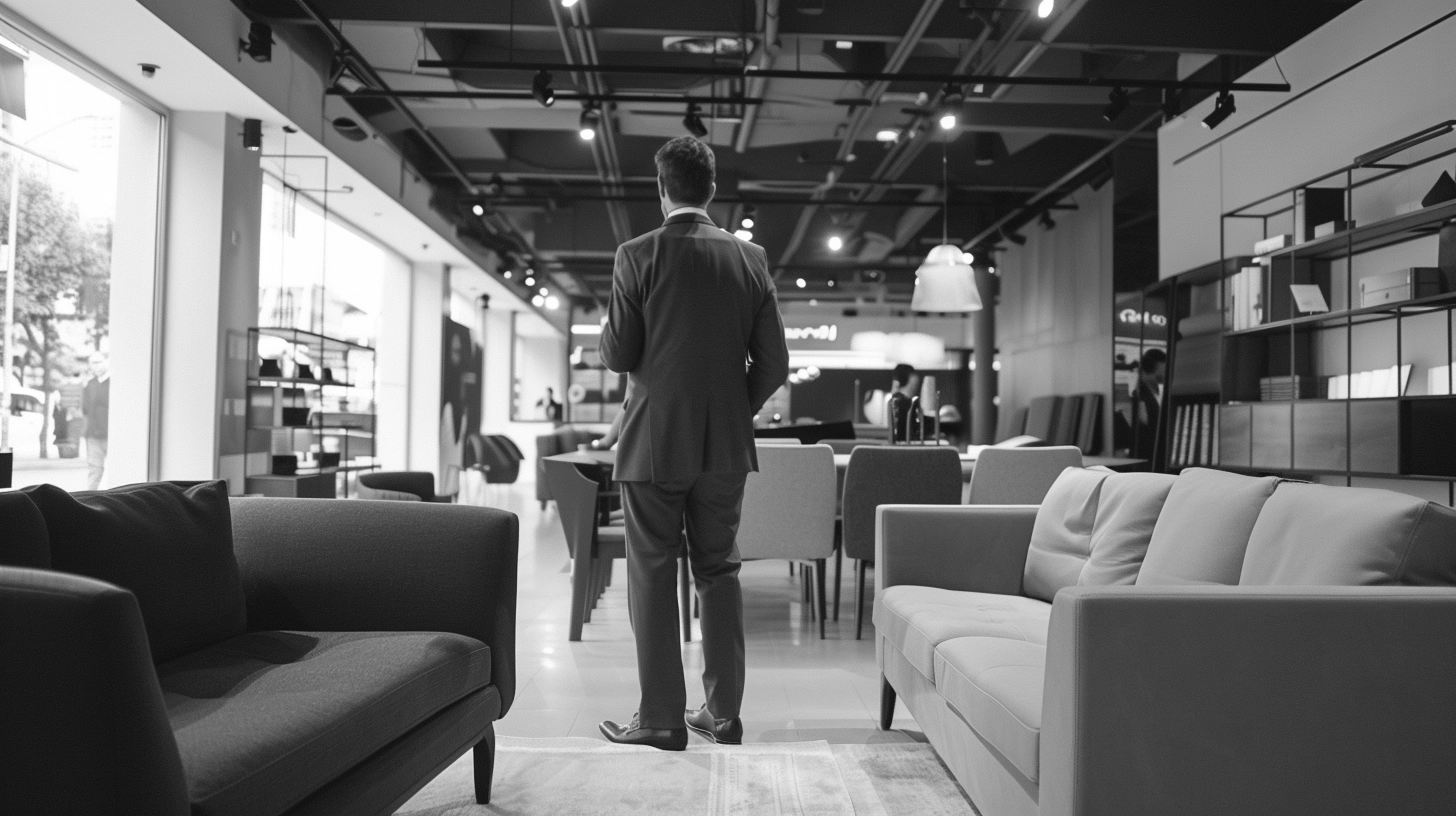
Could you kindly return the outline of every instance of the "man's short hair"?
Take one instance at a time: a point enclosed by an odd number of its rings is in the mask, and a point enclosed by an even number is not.
[[[908,383],[910,379],[915,373],[914,367],[908,364],[901,364],[895,365],[892,375],[892,382],[896,388],[902,387]]]
[[[1167,358],[1166,352],[1159,348],[1150,348],[1142,355],[1140,364],[1142,372],[1148,374],[1155,373],[1157,368],[1160,364],[1166,364]]]
[[[715,176],[715,157],[709,146],[690,136],[680,136],[669,141],[655,153],[655,161],[659,176],[669,198],[676,203],[689,206],[703,206],[709,201]]]

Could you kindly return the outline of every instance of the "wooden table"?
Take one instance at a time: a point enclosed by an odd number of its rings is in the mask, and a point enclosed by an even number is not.
[[[1117,471],[1128,471],[1137,470],[1146,465],[1148,460],[1131,458],[1095,456],[1083,456],[1084,467],[1101,466]],[[973,473],[976,455],[972,453],[959,453],[963,481],[969,481]],[[842,481],[843,474],[849,462],[851,454],[836,454],[833,459]]]

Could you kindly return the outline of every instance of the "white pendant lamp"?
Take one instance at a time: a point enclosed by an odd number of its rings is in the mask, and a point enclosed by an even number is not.
[[[916,282],[911,304],[913,311],[952,313],[966,313],[982,310],[983,304],[975,283],[974,270],[965,261],[965,255],[961,249],[948,243],[948,179],[946,146],[943,142],[942,170],[943,174],[943,243],[931,249],[916,273]]]

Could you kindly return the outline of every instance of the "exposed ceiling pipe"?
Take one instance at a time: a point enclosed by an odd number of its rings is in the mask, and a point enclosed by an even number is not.
[[[778,33],[779,27],[779,0],[766,0],[763,10],[763,38],[758,61],[758,70],[768,70],[779,51]],[[743,120],[739,127],[734,147],[736,152],[743,153],[747,149],[760,110],[756,107],[745,108]],[[744,96],[759,98],[764,94],[768,79],[762,76],[750,76]]]
[[[942,5],[943,0],[925,0],[909,28],[887,60],[882,73],[893,74],[903,66]],[[889,85],[889,81],[882,79],[871,83],[866,89],[865,97],[869,104],[852,112],[840,146],[836,153],[836,160],[843,161],[853,149],[856,138],[873,112],[873,108]],[[778,260],[779,265],[787,264],[798,251],[819,208],[816,204],[809,204],[801,212],[789,242]],[[824,185],[814,191],[813,200],[822,200],[833,187],[842,173],[831,170]]]
[[[1005,215],[971,239],[963,244],[963,248],[972,249],[993,236],[1004,226],[1014,220],[1018,216],[1037,208],[1037,203],[1054,196],[1059,197],[1066,194],[1066,187],[1074,180],[1131,138],[1133,134],[1160,121],[1162,114],[1160,110],[1144,119],[1126,133],[1114,140],[1022,204]]]
[[[1047,28],[1037,42],[1016,64],[1009,72],[1010,77],[1021,77],[1039,59],[1086,4],[1089,0],[1072,0],[1071,4],[1064,9]],[[1011,86],[1006,84],[1001,84],[991,93],[992,101],[1002,98]]]

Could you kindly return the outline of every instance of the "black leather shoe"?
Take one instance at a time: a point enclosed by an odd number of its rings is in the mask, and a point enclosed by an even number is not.
[[[699,709],[685,712],[685,721],[688,728],[703,737],[717,744],[730,745],[741,745],[743,737],[743,726],[740,718],[714,719],[706,705]]]
[[[687,728],[665,729],[641,728],[638,717],[635,713],[629,724],[621,725],[612,721],[604,721],[598,725],[601,732],[610,742],[618,744],[647,746],[668,751],[684,751],[688,741]]]

